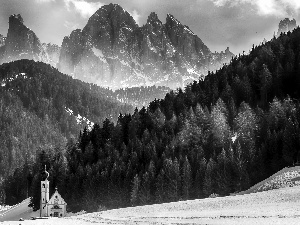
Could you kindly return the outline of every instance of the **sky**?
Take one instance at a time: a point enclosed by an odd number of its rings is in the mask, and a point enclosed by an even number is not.
[[[104,5],[111,3],[115,3],[120,5],[129,12],[140,26],[144,25],[151,12],[156,12],[160,20],[165,23],[167,14],[170,13],[183,24],[188,26],[209,48],[212,51],[221,51],[229,47],[234,54],[245,52],[249,52],[253,44],[257,45],[265,39],[270,40],[275,32],[277,32],[279,21],[285,18],[295,18],[300,25],[300,0],[112,0],[4,0],[0,0],[0,34],[6,36],[8,28],[8,19],[11,14],[21,14],[24,20],[24,24],[36,33],[39,38],[42,42],[61,45],[64,37],[70,35],[71,31],[78,28],[82,29],[86,24],[90,16],[97,10]]]

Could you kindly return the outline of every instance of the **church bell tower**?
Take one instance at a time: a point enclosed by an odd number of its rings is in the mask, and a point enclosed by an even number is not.
[[[43,173],[45,180],[41,181],[41,193],[40,210],[40,216],[43,217],[47,217],[48,215],[48,209],[47,204],[49,201],[49,182],[48,180],[49,174],[46,170],[46,166],[45,164],[45,169]]]

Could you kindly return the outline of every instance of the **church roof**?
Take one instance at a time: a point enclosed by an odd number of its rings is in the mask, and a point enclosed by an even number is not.
[[[65,201],[58,192],[56,187],[56,190],[51,197],[47,204],[51,204],[55,205],[53,204],[63,205],[67,205],[67,203]]]

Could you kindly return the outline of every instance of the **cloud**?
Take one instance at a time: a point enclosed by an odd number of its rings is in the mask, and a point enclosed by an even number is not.
[[[68,11],[72,11],[72,9],[73,9],[79,13],[83,18],[88,18],[95,13],[98,9],[104,5],[103,3],[99,2],[88,2],[84,0],[64,0],[66,7]]]
[[[38,3],[46,3],[56,1],[54,0],[34,0]]]
[[[137,11],[138,10],[134,10],[131,12],[129,12],[133,18],[136,22],[138,25],[140,21],[139,20],[141,16]]]
[[[258,15],[267,16],[275,16],[279,17],[286,16],[292,16],[299,15],[300,9],[300,1],[298,0],[211,0],[216,6],[220,7],[227,6],[231,7],[238,6],[245,4],[251,5],[255,7],[256,10]]]
[[[64,24],[65,27],[71,30],[74,30],[79,28],[79,24],[77,23],[72,22],[68,21],[65,21]]]

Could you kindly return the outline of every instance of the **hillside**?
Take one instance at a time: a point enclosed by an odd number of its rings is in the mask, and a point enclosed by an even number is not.
[[[260,182],[249,189],[245,191],[238,193],[240,195],[253,193],[272,190],[275,189],[279,189],[281,188],[299,186],[300,184],[299,182],[300,178],[300,167],[298,166],[296,167],[284,168],[276,173],[270,177]]]
[[[43,149],[56,148],[64,148],[67,141],[71,137],[76,138],[78,134],[85,126],[90,127],[96,122],[101,123],[106,117],[116,122],[120,113],[128,113],[134,111],[130,105],[122,104],[113,96],[109,95],[110,91],[96,86],[81,82],[61,73],[49,65],[40,62],[36,62],[28,60],[21,60],[1,65],[0,68],[0,97],[1,105],[0,112],[1,118],[0,125],[1,129],[0,136],[1,147],[0,156],[0,177],[9,175],[18,167],[26,161],[31,162],[35,160],[36,152]]]

